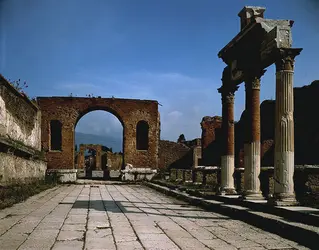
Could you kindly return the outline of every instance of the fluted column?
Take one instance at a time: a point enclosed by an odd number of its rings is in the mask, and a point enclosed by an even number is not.
[[[244,163],[245,167],[244,176],[244,187],[243,198],[248,199],[264,199],[260,190],[260,182],[259,178],[260,172],[260,163],[261,159],[260,154],[260,77],[266,72],[264,71],[250,72],[247,75],[245,80],[246,94],[246,109],[248,121],[245,137],[244,152]]]
[[[234,92],[239,88],[236,86],[231,87],[231,89],[226,89],[223,85],[219,90],[222,96],[222,120],[223,142],[223,153],[221,157],[221,194],[234,194],[236,193],[234,185],[234,180],[233,176],[234,172],[234,139],[235,141],[234,134],[234,100],[235,96]]]
[[[276,100],[275,123],[275,147],[274,166],[275,170],[274,175],[275,184],[274,189],[274,203],[277,205],[292,205],[296,204],[293,179],[294,171],[294,112],[293,84],[294,64],[294,58],[299,55],[302,49],[280,49],[277,54],[276,67]]]

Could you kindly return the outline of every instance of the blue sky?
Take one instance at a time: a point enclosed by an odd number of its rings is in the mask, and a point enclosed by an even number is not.
[[[201,135],[200,122],[203,116],[221,115],[221,99],[217,89],[221,84],[221,74],[225,65],[217,56],[218,51],[225,45],[239,32],[240,22],[237,13],[246,5],[262,6],[266,7],[265,17],[273,19],[291,19],[295,21],[293,29],[293,47],[304,47],[300,56],[296,58],[295,71],[295,86],[305,85],[319,78],[317,65],[319,36],[318,16],[319,8],[319,1],[297,0],[240,1],[236,0],[220,1],[202,0],[43,0],[0,0],[0,73],[7,78],[27,80],[29,84],[27,91],[30,97],[41,96],[66,96],[70,94],[81,96],[91,93],[105,97],[115,97],[159,100],[162,128],[161,135],[163,139],[176,140],[179,134],[184,133],[187,139],[192,139]],[[110,134],[119,133],[122,129],[120,123],[105,112],[92,112],[82,118],[75,130],[95,134]],[[262,79],[261,100],[275,98],[275,71],[272,65]],[[235,116],[239,119],[245,103],[244,89],[242,85],[236,93]]]

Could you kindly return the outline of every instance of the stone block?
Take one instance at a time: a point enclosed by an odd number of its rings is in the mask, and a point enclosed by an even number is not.
[[[218,181],[217,172],[213,173],[207,173],[206,176],[206,184],[209,185],[216,187],[219,185]]]
[[[47,169],[46,173],[48,174],[46,175],[56,175],[57,178],[59,183],[75,183],[77,179],[77,169]]]
[[[109,175],[110,178],[119,178],[121,174],[120,170],[110,170]]]
[[[170,181],[175,181],[177,178],[177,170],[175,169],[171,169],[170,172]]]
[[[184,169],[177,169],[177,179],[182,180],[183,180],[183,175]]]
[[[157,170],[149,168],[139,168],[127,167],[126,169],[122,170],[121,169],[122,177],[122,181],[137,181],[146,180],[150,180],[156,175],[157,171]]]
[[[93,170],[92,173],[92,178],[103,178],[104,176],[104,171],[98,170]]]
[[[192,180],[192,170],[185,170],[184,173],[184,182],[191,182]]]
[[[201,171],[196,171],[196,173],[195,182],[200,183],[204,182],[203,181],[203,172]]]
[[[47,166],[46,162],[38,160],[27,159],[13,155],[0,152],[0,185],[6,185],[13,184],[19,182],[25,183],[40,180],[44,180],[46,172]]]
[[[85,178],[86,177],[86,173],[85,169],[78,169],[77,172],[77,178]]]

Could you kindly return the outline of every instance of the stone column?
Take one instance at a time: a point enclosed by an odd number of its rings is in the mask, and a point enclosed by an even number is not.
[[[246,100],[247,124],[244,148],[244,163],[245,167],[244,178],[244,189],[243,198],[248,199],[264,199],[260,190],[260,182],[259,178],[260,172],[260,163],[261,159],[260,154],[260,78],[264,73],[265,71],[260,72],[256,73],[247,75],[245,80],[246,94]]]
[[[234,138],[234,101],[235,97],[234,93],[239,87],[235,86],[230,90],[226,89],[224,86],[218,90],[222,95],[222,120],[223,142],[224,140],[223,147],[223,153],[221,157],[221,194],[234,194],[236,193],[234,185],[234,180],[233,176],[234,172]]]
[[[101,147],[97,147],[96,154],[96,170],[102,170],[101,163]]]
[[[77,166],[78,164],[78,169],[82,169],[86,168],[84,166],[85,159],[84,161],[84,149],[81,145],[80,148],[78,155],[78,162]]]
[[[294,176],[294,119],[293,115],[294,109],[293,86],[294,58],[299,55],[302,49],[279,49],[277,54],[276,67],[276,100],[275,123],[275,145],[274,168],[275,168],[274,177],[275,184],[274,189],[274,201],[275,205],[292,205],[296,204],[294,189],[293,174]]]

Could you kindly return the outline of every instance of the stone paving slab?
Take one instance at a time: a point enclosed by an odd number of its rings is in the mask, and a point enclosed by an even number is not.
[[[15,249],[88,249],[115,249],[119,250],[142,249],[214,249],[218,250],[247,249],[309,249],[296,243],[247,224],[241,221],[232,219],[219,213],[209,212],[197,207],[164,195],[144,186],[134,185],[105,185],[96,183],[92,185],[62,185],[56,188],[48,190],[12,207],[0,211],[0,249],[8,250]]]

